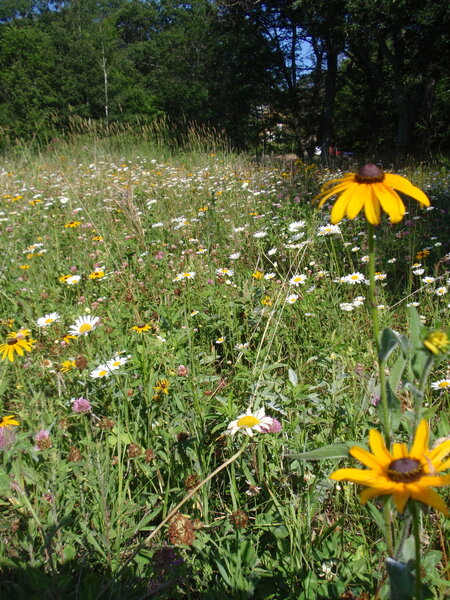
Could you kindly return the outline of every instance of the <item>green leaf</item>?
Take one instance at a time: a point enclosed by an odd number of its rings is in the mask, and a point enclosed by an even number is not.
[[[388,380],[386,383],[387,400],[388,408],[390,416],[391,426],[394,431],[398,428],[401,418],[401,405]],[[383,418],[382,407],[381,402],[378,405],[381,421]]]
[[[391,328],[386,328],[381,332],[380,341],[379,360],[384,363],[396,347],[399,343],[398,336]]]
[[[335,459],[345,458],[349,456],[349,449],[354,446],[360,446],[360,444],[353,442],[344,442],[342,443],[334,444],[299,454],[288,455],[292,458],[299,460],[312,460]]]
[[[389,383],[393,391],[396,393],[407,363],[407,359],[403,355],[399,355],[392,367],[391,366],[389,377]]]
[[[290,368],[289,367],[288,374],[289,380],[292,385],[293,386],[295,387],[298,383],[298,378],[296,373],[295,372],[295,371]]]
[[[424,327],[420,319],[420,316],[416,308],[412,306],[408,308],[409,314],[409,327],[411,335],[412,342],[413,348],[418,348],[422,346],[422,335]]]
[[[388,557],[386,561],[386,565],[389,577],[390,587],[390,600],[409,600],[415,598],[415,577],[413,573],[414,565],[414,561],[410,561],[406,564]],[[421,590],[421,598],[424,600],[428,598],[433,598],[433,595],[427,586],[422,583]]]

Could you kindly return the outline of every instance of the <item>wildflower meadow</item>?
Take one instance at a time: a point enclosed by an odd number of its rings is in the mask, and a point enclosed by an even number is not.
[[[18,151],[4,157],[0,170],[1,291],[0,296],[0,597],[33,600],[167,599],[363,600],[449,598],[450,508],[449,317],[450,308],[449,173],[440,163],[396,168],[374,158],[365,165],[347,158],[330,162],[259,162],[224,149],[206,147],[176,152],[141,140],[114,145],[111,140],[79,138],[34,155]]]

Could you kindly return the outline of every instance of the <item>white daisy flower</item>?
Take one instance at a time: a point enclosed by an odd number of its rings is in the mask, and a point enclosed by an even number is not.
[[[348,283],[353,285],[359,283],[366,283],[366,280],[363,274],[359,272],[355,272],[353,273],[348,275],[341,278],[342,283],[343,282]]]
[[[216,270],[216,275],[220,276],[229,275],[227,276],[232,276],[234,275],[234,271],[232,269],[224,268],[219,268],[217,269]]]
[[[340,309],[346,312],[349,312],[354,310],[355,309],[355,305],[351,303],[340,303]]]
[[[69,328],[69,334],[73,335],[78,336],[86,335],[95,329],[100,323],[100,318],[91,316],[84,316],[77,318],[74,325]]]
[[[339,234],[342,232],[341,231],[338,225],[329,224],[324,226],[319,227],[317,234],[319,236],[326,236],[335,234]]]
[[[449,389],[450,391],[450,379],[444,379],[431,383],[431,385],[432,389],[438,390]]]
[[[249,342],[244,342],[246,343],[240,343],[236,344],[235,349],[239,351],[242,351],[248,348],[249,346]]]
[[[108,364],[105,363],[100,365],[90,372],[90,377],[94,379],[101,378],[105,378],[110,376],[112,371],[111,370],[108,365]]]
[[[72,275],[65,279],[65,283],[68,285],[72,285],[76,284],[80,281],[81,277],[80,275]]]
[[[131,355],[124,356],[116,355],[114,358],[107,361],[106,366],[111,370],[115,370],[126,364],[131,357]]]
[[[290,285],[299,286],[297,285],[303,284],[305,283],[307,278],[306,275],[302,274],[295,274],[289,281]]]
[[[289,225],[288,228],[289,232],[296,232],[303,228],[305,226],[306,222],[303,220],[295,222],[294,222]]]
[[[240,252],[236,252],[232,254],[229,257],[230,260],[236,260],[240,258],[241,254]]]
[[[438,288],[437,288],[434,293],[439,296],[444,296],[447,292],[447,288],[443,286]]]
[[[52,313],[45,315],[44,316],[37,319],[36,323],[38,327],[45,327],[59,320],[60,319],[60,315],[56,312],[52,312]]]
[[[286,299],[286,303],[291,304],[295,303],[297,300],[299,296],[296,294],[289,294]]]
[[[238,416],[236,420],[232,421],[228,426],[227,431],[230,435],[233,435],[239,431],[253,438],[253,432],[255,431],[261,433],[267,431],[272,424],[273,420],[271,417],[265,416],[265,411],[264,407],[253,413],[250,408],[245,413]]]

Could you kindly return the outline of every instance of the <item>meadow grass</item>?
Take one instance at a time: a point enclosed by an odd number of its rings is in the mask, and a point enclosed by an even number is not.
[[[324,455],[304,460],[298,455],[338,443],[365,443],[370,429],[380,429],[378,377],[366,280],[368,248],[365,221],[359,218],[330,229],[328,209],[318,210],[312,202],[322,182],[343,171],[298,162],[291,168],[257,163],[217,148],[205,149],[193,133],[194,151],[173,152],[144,140],[90,138],[81,133],[69,143],[61,142],[37,155],[21,152],[5,157],[1,171],[1,323],[3,343],[11,332],[34,340],[31,350],[1,361],[1,414],[14,416],[20,425],[0,429],[13,433],[0,439],[0,533],[0,590],[9,598],[43,599],[234,598],[296,599],[381,598],[388,594],[384,565],[386,554],[379,500],[360,506],[356,486],[328,479],[337,463]],[[394,227],[385,222],[377,230],[377,298],[381,325],[408,335],[412,304],[428,330],[447,328],[449,312],[449,202],[448,173],[421,165],[407,170],[408,177],[429,195],[433,209],[422,210],[412,201],[405,219]],[[448,591],[449,524],[443,516],[429,509],[422,513],[424,579],[439,599]],[[435,439],[449,435],[448,388],[426,385],[423,409]],[[280,432],[227,436],[227,425],[248,409],[262,409],[281,424]],[[415,395],[401,385],[396,438],[408,441]],[[172,519],[152,535],[173,508],[244,445],[242,453],[192,494]],[[436,364],[429,381],[449,380],[445,359]],[[398,518],[399,538],[409,536],[408,516]],[[86,318],[91,330],[81,336],[79,318]],[[392,368],[398,355],[394,351],[387,365]],[[343,280],[353,273],[357,284]]]

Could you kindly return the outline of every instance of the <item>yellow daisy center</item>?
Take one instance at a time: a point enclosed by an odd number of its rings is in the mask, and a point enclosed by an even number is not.
[[[438,387],[443,388],[448,387],[450,386],[450,382],[448,381],[444,381],[439,383]]]
[[[252,427],[258,424],[260,421],[258,418],[252,415],[247,415],[238,420],[237,425],[239,428],[246,427]]]
[[[45,321],[45,323],[52,323],[53,321],[53,319],[51,318],[47,318]]]
[[[107,371],[105,370],[101,370],[100,372],[99,370],[98,376],[101,377],[105,376],[107,373]]]
[[[89,331],[92,329],[92,325],[88,323],[83,323],[85,324],[81,325],[79,329],[80,333],[84,333]]]
[[[400,458],[402,459],[397,459],[391,462],[388,467],[388,476],[391,481],[402,483],[411,483],[417,481],[422,477],[423,473],[422,465],[418,460],[410,458]]]

